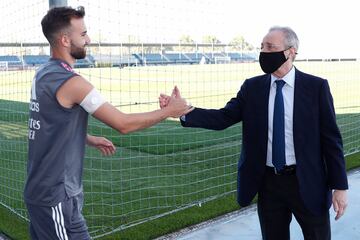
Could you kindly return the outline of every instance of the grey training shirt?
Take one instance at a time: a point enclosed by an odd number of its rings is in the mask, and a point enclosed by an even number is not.
[[[30,204],[46,206],[53,206],[66,199],[66,197],[72,197],[82,192],[82,174],[88,117],[88,113],[81,107],[77,105],[70,109],[62,107],[55,96],[59,88],[69,79],[77,75],[73,70],[70,65],[63,61],[56,59],[50,59],[49,62],[41,66],[36,72],[32,85],[30,104],[30,113],[28,125],[29,129],[28,140],[29,144],[27,173],[28,173],[24,194],[25,201]]]

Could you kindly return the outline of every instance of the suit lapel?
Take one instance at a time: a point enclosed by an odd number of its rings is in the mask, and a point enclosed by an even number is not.
[[[263,117],[261,118],[261,122],[260,127],[261,125],[263,130],[264,136],[262,137],[264,141],[261,146],[261,147],[264,154],[263,160],[264,158],[264,165],[266,162],[267,148],[268,142],[268,138],[269,110],[269,97],[271,80],[271,76],[272,75],[268,74],[264,76],[264,81],[262,81],[263,86],[262,84],[261,91],[262,91],[259,96],[263,96],[260,98],[258,98],[262,100],[260,107],[259,106],[260,112],[264,113]]]
[[[309,86],[309,82],[301,72],[295,68],[295,84],[294,95],[293,118],[293,135],[295,155],[298,160],[298,156],[301,154],[302,148],[305,144],[305,140],[303,136],[302,132],[305,131],[307,115],[311,112],[312,103],[311,90],[311,86]]]
[[[268,129],[268,121],[269,121],[268,117],[269,113],[268,114],[269,104],[269,97],[271,81],[271,75],[269,74],[267,74],[265,79],[263,88],[262,88],[264,92],[263,95],[264,96],[263,101],[263,111],[266,112],[266,118],[264,120],[266,121],[267,131]]]

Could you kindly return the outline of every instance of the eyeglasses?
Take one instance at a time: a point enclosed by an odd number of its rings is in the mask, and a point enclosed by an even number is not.
[[[265,43],[263,44],[262,42],[261,46],[261,50],[266,50],[271,51],[280,50],[284,48],[283,46],[275,44],[269,43]]]
[[[263,44],[262,42],[260,50],[261,48],[261,50],[265,50],[270,52],[279,51],[284,51],[289,49],[293,47],[294,46],[287,46],[283,47],[285,46],[269,43],[267,43]]]

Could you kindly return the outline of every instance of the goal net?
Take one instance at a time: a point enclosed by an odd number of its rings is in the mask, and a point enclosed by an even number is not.
[[[221,57],[223,56],[216,56],[215,58],[214,56],[215,64],[227,64],[231,62],[231,58],[227,56]]]
[[[158,97],[160,93],[170,94],[175,84],[179,87],[182,96],[197,107],[217,109],[222,107],[237,94],[244,79],[263,74],[256,59],[244,62],[228,45],[238,33],[225,30],[223,26],[232,26],[234,21],[228,18],[230,9],[224,10],[223,1],[199,0],[167,1],[163,0],[144,1],[134,0],[67,0],[68,5],[75,7],[83,5],[86,12],[85,21],[91,41],[86,58],[75,63],[75,70],[94,85],[109,102],[125,113],[152,111],[158,109]],[[169,119],[151,128],[126,135],[122,135],[93,118],[89,117],[88,134],[107,137],[117,146],[117,154],[106,158],[93,148],[87,147],[83,177],[85,197],[83,212],[93,239],[215,199],[236,193],[237,165],[241,147],[242,133],[241,123],[222,131],[182,128],[178,119]],[[29,68],[11,71],[0,71],[0,205],[17,218],[28,219],[23,199],[23,190],[26,177],[28,118],[31,83],[37,67],[49,59],[50,50],[41,30],[40,21],[49,8],[49,0],[26,1],[4,0],[0,2],[2,18],[0,25],[0,59],[20,59]],[[345,153],[349,154],[359,151],[360,135],[359,61],[336,62],[324,61],[304,61],[294,63],[301,70],[328,79],[333,93],[339,126],[343,135]],[[198,64],[205,56],[212,64]],[[0,62],[0,70],[10,67]],[[224,53],[224,57],[215,54]]]
[[[8,69],[8,62],[6,61],[0,61],[0,71],[7,71]]]

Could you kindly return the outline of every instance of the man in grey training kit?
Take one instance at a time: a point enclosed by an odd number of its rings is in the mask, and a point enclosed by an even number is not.
[[[86,47],[90,42],[84,22],[85,13],[84,8],[59,7],[49,10],[41,22],[43,32],[50,44],[52,53],[51,59],[37,70],[32,84],[30,105],[29,128],[28,175],[24,192],[24,197],[30,220],[30,234],[32,239],[90,239],[86,223],[82,214],[83,196],[82,175],[85,144],[97,148],[105,155],[111,155],[116,151],[115,146],[106,138],[87,135],[87,123],[89,114],[111,127],[124,134],[149,127],[169,117],[178,117],[187,113],[189,109],[184,99],[172,97],[167,107],[147,113],[126,114],[121,112],[105,100],[92,84],[75,72],[72,67],[77,59],[83,59],[86,55]]]

